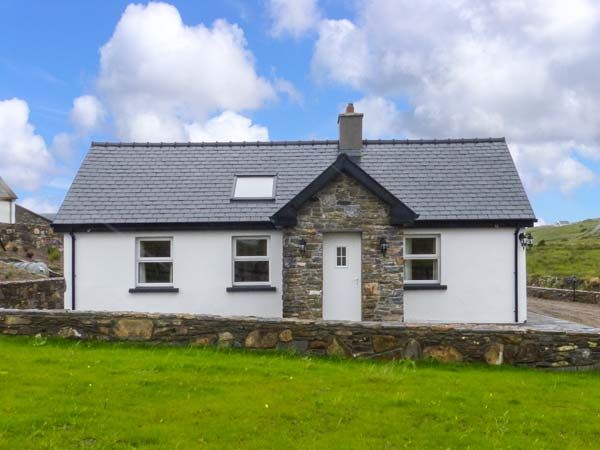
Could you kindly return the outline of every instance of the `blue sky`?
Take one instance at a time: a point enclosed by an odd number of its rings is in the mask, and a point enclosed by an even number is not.
[[[336,116],[346,102],[353,101],[365,114],[365,132],[369,137],[426,138],[506,136],[537,214],[544,222],[600,217],[600,152],[597,145],[600,131],[600,87],[595,45],[600,34],[598,6],[582,0],[566,11],[560,2],[531,1],[526,9],[511,9],[492,1],[439,8],[434,1],[414,2],[375,0],[363,3],[303,0],[197,2],[183,1],[129,7],[127,1],[32,1],[3,0],[0,4],[0,138],[0,175],[13,186],[23,204],[41,213],[58,208],[91,140],[182,140],[243,138],[294,139],[337,138]],[[168,41],[159,37],[169,33]]]

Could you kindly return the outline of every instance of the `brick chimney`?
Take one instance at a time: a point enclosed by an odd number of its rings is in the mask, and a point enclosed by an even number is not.
[[[354,112],[354,106],[352,103],[348,103],[344,113],[339,114],[338,118],[339,130],[339,151],[349,153],[359,154],[362,147],[362,128],[363,114]]]

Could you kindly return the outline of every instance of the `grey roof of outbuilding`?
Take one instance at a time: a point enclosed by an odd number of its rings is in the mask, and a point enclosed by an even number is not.
[[[16,195],[11,189],[5,181],[0,176],[0,200],[13,200],[18,199]]]
[[[93,143],[55,219],[54,224],[86,224],[264,222],[333,163],[338,155],[338,141],[285,141],[287,142],[168,144],[121,143]],[[419,215],[418,221],[487,220],[523,220],[535,217],[504,139],[364,141],[359,166]],[[235,175],[276,175],[276,201],[231,201],[233,183]]]

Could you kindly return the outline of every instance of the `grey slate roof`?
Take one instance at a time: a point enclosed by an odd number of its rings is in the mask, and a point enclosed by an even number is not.
[[[0,176],[0,200],[13,200],[18,199],[16,195],[11,189],[5,181]]]
[[[333,163],[338,155],[337,141],[240,143],[162,144],[93,143],[55,219],[54,224],[67,224],[199,222],[264,222]],[[535,217],[505,142],[501,139],[378,141],[364,141],[360,166],[395,196],[420,215],[418,220],[521,220]],[[232,188],[235,175],[277,175],[276,201],[231,201]]]

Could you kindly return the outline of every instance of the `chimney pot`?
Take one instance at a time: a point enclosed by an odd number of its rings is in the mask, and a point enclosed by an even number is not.
[[[339,151],[356,156],[360,156],[360,152],[362,148],[362,128],[363,114],[355,112],[354,106],[352,103],[348,103],[344,113],[339,114],[338,118],[339,130],[339,142],[338,147]]]

